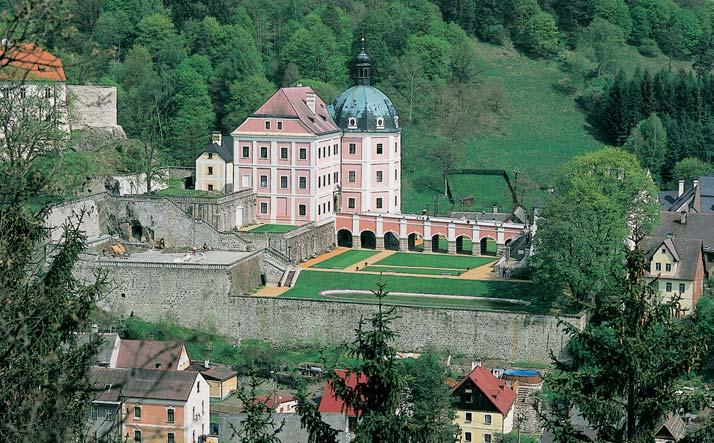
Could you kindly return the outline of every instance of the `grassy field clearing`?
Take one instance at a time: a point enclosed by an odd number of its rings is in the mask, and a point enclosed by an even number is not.
[[[378,253],[380,251],[370,250],[349,250],[312,266],[312,268],[329,269],[341,269],[354,264],[361,264],[361,262]]]
[[[493,258],[487,257],[480,257],[451,255],[407,253],[397,252],[375,263],[375,265],[388,266],[405,266],[421,268],[443,268],[464,270],[481,266],[494,260]]]
[[[400,304],[417,304],[425,306],[452,307],[467,309],[491,309],[538,313],[545,313],[552,307],[546,302],[539,299],[536,287],[529,283],[510,281],[486,281],[451,279],[428,277],[411,277],[385,274],[381,277],[387,284],[387,291],[431,294],[464,295],[474,297],[485,297],[522,300],[530,302],[528,306],[512,304],[507,302],[480,300],[439,299],[434,297],[423,297],[415,296],[411,298],[404,296],[388,298],[387,303]],[[374,290],[380,277],[372,274],[325,272],[304,270],[300,274],[295,286],[281,296],[288,298],[324,300],[329,299],[320,295],[322,290],[339,289]],[[376,302],[372,296],[363,297],[358,294],[329,296],[330,300],[340,299],[364,302]]]

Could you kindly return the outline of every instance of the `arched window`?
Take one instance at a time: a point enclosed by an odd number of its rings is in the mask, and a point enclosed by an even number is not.
[[[376,121],[377,128],[381,129],[384,128],[384,120],[382,117],[378,117]]]
[[[351,116],[348,120],[348,127],[353,128],[354,128],[357,126],[357,122],[356,118],[352,117]]]

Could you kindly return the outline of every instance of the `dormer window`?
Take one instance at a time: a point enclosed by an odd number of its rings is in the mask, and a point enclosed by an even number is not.
[[[398,128],[399,126],[399,118],[400,117],[396,116],[394,118],[395,127]]]
[[[382,117],[378,117],[376,121],[377,128],[379,129],[383,129],[384,127],[384,120]]]
[[[357,124],[357,122],[356,118],[352,117],[351,116],[348,120],[348,128],[352,129],[356,128]]]

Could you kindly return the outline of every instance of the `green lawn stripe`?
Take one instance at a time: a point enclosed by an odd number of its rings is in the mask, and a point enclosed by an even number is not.
[[[362,264],[363,261],[378,253],[380,251],[368,250],[349,250],[312,266],[313,268],[328,269],[341,269],[354,264]]]

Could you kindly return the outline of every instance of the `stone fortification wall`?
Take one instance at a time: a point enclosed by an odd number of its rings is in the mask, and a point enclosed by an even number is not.
[[[167,248],[185,248],[202,247],[204,244],[213,249],[240,251],[255,250],[250,244],[233,233],[220,233],[204,221],[188,216],[184,210],[167,198],[160,198],[144,196],[133,196],[129,197],[107,197],[101,203],[100,208],[102,231],[112,235],[118,235],[126,240],[146,242],[163,239]]]
[[[45,222],[45,226],[51,229],[51,242],[57,242],[62,237],[62,226],[67,220],[77,221],[76,217],[84,210],[84,215],[82,221],[82,229],[89,239],[97,237],[101,234],[100,225],[100,214],[95,200],[102,198],[102,195],[91,195],[83,198],[62,203],[53,207]]]
[[[106,130],[119,137],[125,138],[126,136],[122,127],[117,124],[117,92],[116,87],[81,85],[67,85],[67,99],[69,110],[70,125],[72,130],[94,128]]]
[[[255,222],[255,194],[250,190],[243,190],[223,197],[215,198],[183,197],[172,197],[171,200],[179,207],[190,216],[204,221],[218,231],[223,232],[227,232]]]
[[[313,223],[301,227],[286,233],[262,233],[240,232],[240,236],[249,241],[256,249],[267,248],[272,248],[289,257],[294,262],[298,262],[320,254],[328,250],[334,246],[335,242],[335,230],[334,223],[330,222],[319,226]]]
[[[254,338],[268,340],[277,345],[297,345],[307,343],[336,345],[353,340],[353,333],[361,316],[367,318],[375,312],[376,306],[367,304],[244,296],[233,296],[258,282],[250,280],[238,288],[235,280],[251,279],[258,275],[249,265],[232,271],[232,279],[225,270],[187,270],[170,267],[106,267],[118,290],[104,300],[104,307],[122,315],[134,314],[146,319],[156,321],[167,316],[177,319],[184,326],[194,327],[207,320],[215,323],[220,333],[236,339]],[[397,348],[403,351],[417,351],[433,348],[440,351],[462,353],[478,357],[549,362],[549,350],[560,355],[568,339],[560,329],[557,317],[506,312],[488,312],[448,309],[397,307],[397,314],[401,317],[393,324],[398,333]],[[576,317],[565,317],[566,321],[582,326],[583,319]]]

